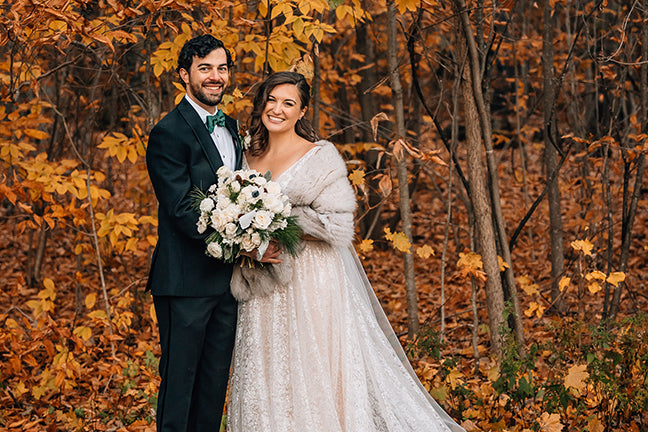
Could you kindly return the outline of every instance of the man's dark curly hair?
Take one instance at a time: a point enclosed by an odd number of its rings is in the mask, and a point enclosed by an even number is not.
[[[189,71],[193,61],[194,57],[203,58],[213,51],[220,48],[224,49],[226,55],[228,68],[232,68],[233,64],[230,52],[224,45],[222,41],[208,34],[204,34],[191,39],[184,44],[179,54],[177,67],[176,69],[178,73],[182,69]]]

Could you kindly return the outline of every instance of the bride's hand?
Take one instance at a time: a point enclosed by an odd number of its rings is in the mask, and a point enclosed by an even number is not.
[[[279,246],[275,241],[271,241],[268,246],[262,258],[258,260],[257,253],[257,248],[249,252],[241,252],[241,254],[249,257],[262,263],[271,264],[280,264],[283,260],[279,258],[281,252],[281,248]]]

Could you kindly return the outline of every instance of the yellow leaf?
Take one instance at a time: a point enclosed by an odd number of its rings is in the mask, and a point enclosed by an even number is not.
[[[58,20],[54,20],[50,22],[49,27],[52,31],[63,31],[67,30],[67,23],[64,21]]]
[[[149,312],[150,314],[151,320],[152,318],[153,323],[157,324],[157,318],[155,309],[154,304],[151,304]]]
[[[605,431],[605,427],[600,421],[598,417],[596,417],[588,421],[587,427],[589,432],[603,432]]]
[[[524,275],[518,278],[518,282],[520,286],[528,295],[532,295],[539,294],[539,286],[531,280],[528,276]]]
[[[448,375],[446,379],[449,381],[451,389],[455,389],[458,385],[463,383],[462,379],[463,375],[462,373],[456,370],[452,370]]]
[[[103,319],[107,318],[107,315],[105,311],[101,310],[96,310],[91,312],[87,315],[91,318],[98,319]]]
[[[595,294],[602,290],[602,288],[598,282],[594,282],[588,285],[588,290],[593,294]]]
[[[619,283],[624,281],[625,279],[625,273],[623,272],[612,272],[607,278],[607,282],[617,287]]]
[[[563,426],[560,422],[560,415],[556,413],[552,414],[547,414],[549,413],[544,412],[539,420],[539,424],[542,432],[561,432],[563,427]]]
[[[440,386],[442,387],[435,388],[430,390],[430,393],[433,398],[438,401],[441,402],[445,401],[447,399],[449,392],[449,390],[447,386]]]
[[[359,248],[362,253],[366,253],[373,250],[373,243],[374,241],[370,239],[365,239],[360,243]]]
[[[491,382],[495,382],[500,376],[500,371],[498,366],[496,365],[493,366],[487,370],[487,377]]]
[[[593,279],[604,281],[606,280],[606,276],[603,272],[596,270],[585,275],[585,278],[589,281]]]
[[[483,264],[482,260],[481,255],[471,252],[463,253],[459,253],[459,259],[457,264],[463,276],[472,276],[485,281],[487,278],[486,274],[483,271]]]
[[[21,381],[22,382],[17,383],[15,387],[14,388],[14,393],[18,396],[20,396],[28,392],[28,390],[25,384]]]
[[[593,248],[593,244],[587,240],[575,240],[577,241],[572,241],[571,244],[572,248],[576,250],[577,251],[582,251],[584,255],[591,256],[591,252]]]
[[[410,11],[415,12],[419,3],[419,0],[396,0],[395,2],[401,15],[402,14],[403,14],[409,10]]]
[[[38,293],[38,297],[42,299],[47,299],[54,300],[56,297],[55,287],[54,283],[51,279],[48,278],[44,279],[43,284],[45,288]]]
[[[544,312],[546,309],[545,307],[535,302],[530,302],[529,307],[524,313],[527,317],[531,317],[535,312],[535,314],[537,318],[541,318],[543,316]]]
[[[586,380],[589,377],[589,373],[587,371],[587,364],[577,365],[573,366],[568,370],[568,374],[565,376],[564,381],[565,387],[570,388],[574,388],[580,393],[587,387]]]
[[[416,252],[419,257],[426,259],[435,254],[434,250],[430,247],[431,246],[425,245],[424,246],[417,248]]]
[[[354,186],[359,186],[364,185],[365,179],[365,174],[364,170],[357,169],[352,171],[353,172],[348,175],[349,179]]]
[[[43,131],[35,129],[22,129],[23,133],[26,135],[36,139],[45,139],[49,138],[49,134]]]
[[[384,230],[386,239],[391,242],[393,247],[398,250],[405,253],[411,253],[411,244],[405,234],[401,232],[392,233],[390,229],[387,226]]]
[[[91,309],[95,306],[97,297],[98,296],[94,293],[90,293],[92,294],[88,294],[85,299],[85,304],[86,308]]]
[[[92,335],[92,331],[89,327],[85,326],[78,326],[73,332],[73,334],[78,336],[80,337],[85,341],[87,341]]]
[[[509,266],[507,262],[502,258],[498,255],[497,257],[498,259],[499,271],[502,272],[506,270]]]
[[[563,292],[569,285],[571,281],[572,280],[568,277],[563,276],[560,281],[559,284],[559,288],[560,292]]]

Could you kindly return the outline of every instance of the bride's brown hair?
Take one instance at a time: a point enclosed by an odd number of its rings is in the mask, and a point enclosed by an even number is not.
[[[262,123],[261,116],[268,100],[270,92],[278,85],[287,84],[295,85],[298,91],[301,106],[300,109],[307,108],[310,100],[310,87],[303,75],[295,72],[276,72],[271,75],[264,81],[260,84],[255,95],[253,105],[253,110],[248,121],[248,133],[250,136],[250,144],[248,150],[252,156],[257,156],[264,153],[268,144],[268,132],[264,124]],[[295,123],[295,132],[300,136],[309,141],[314,142],[318,139],[316,132],[309,121],[304,116]]]

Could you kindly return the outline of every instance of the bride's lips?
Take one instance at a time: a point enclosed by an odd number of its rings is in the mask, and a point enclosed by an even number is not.
[[[285,119],[278,117],[277,117],[270,115],[266,115],[266,116],[271,122],[276,123],[280,123],[284,121]]]

